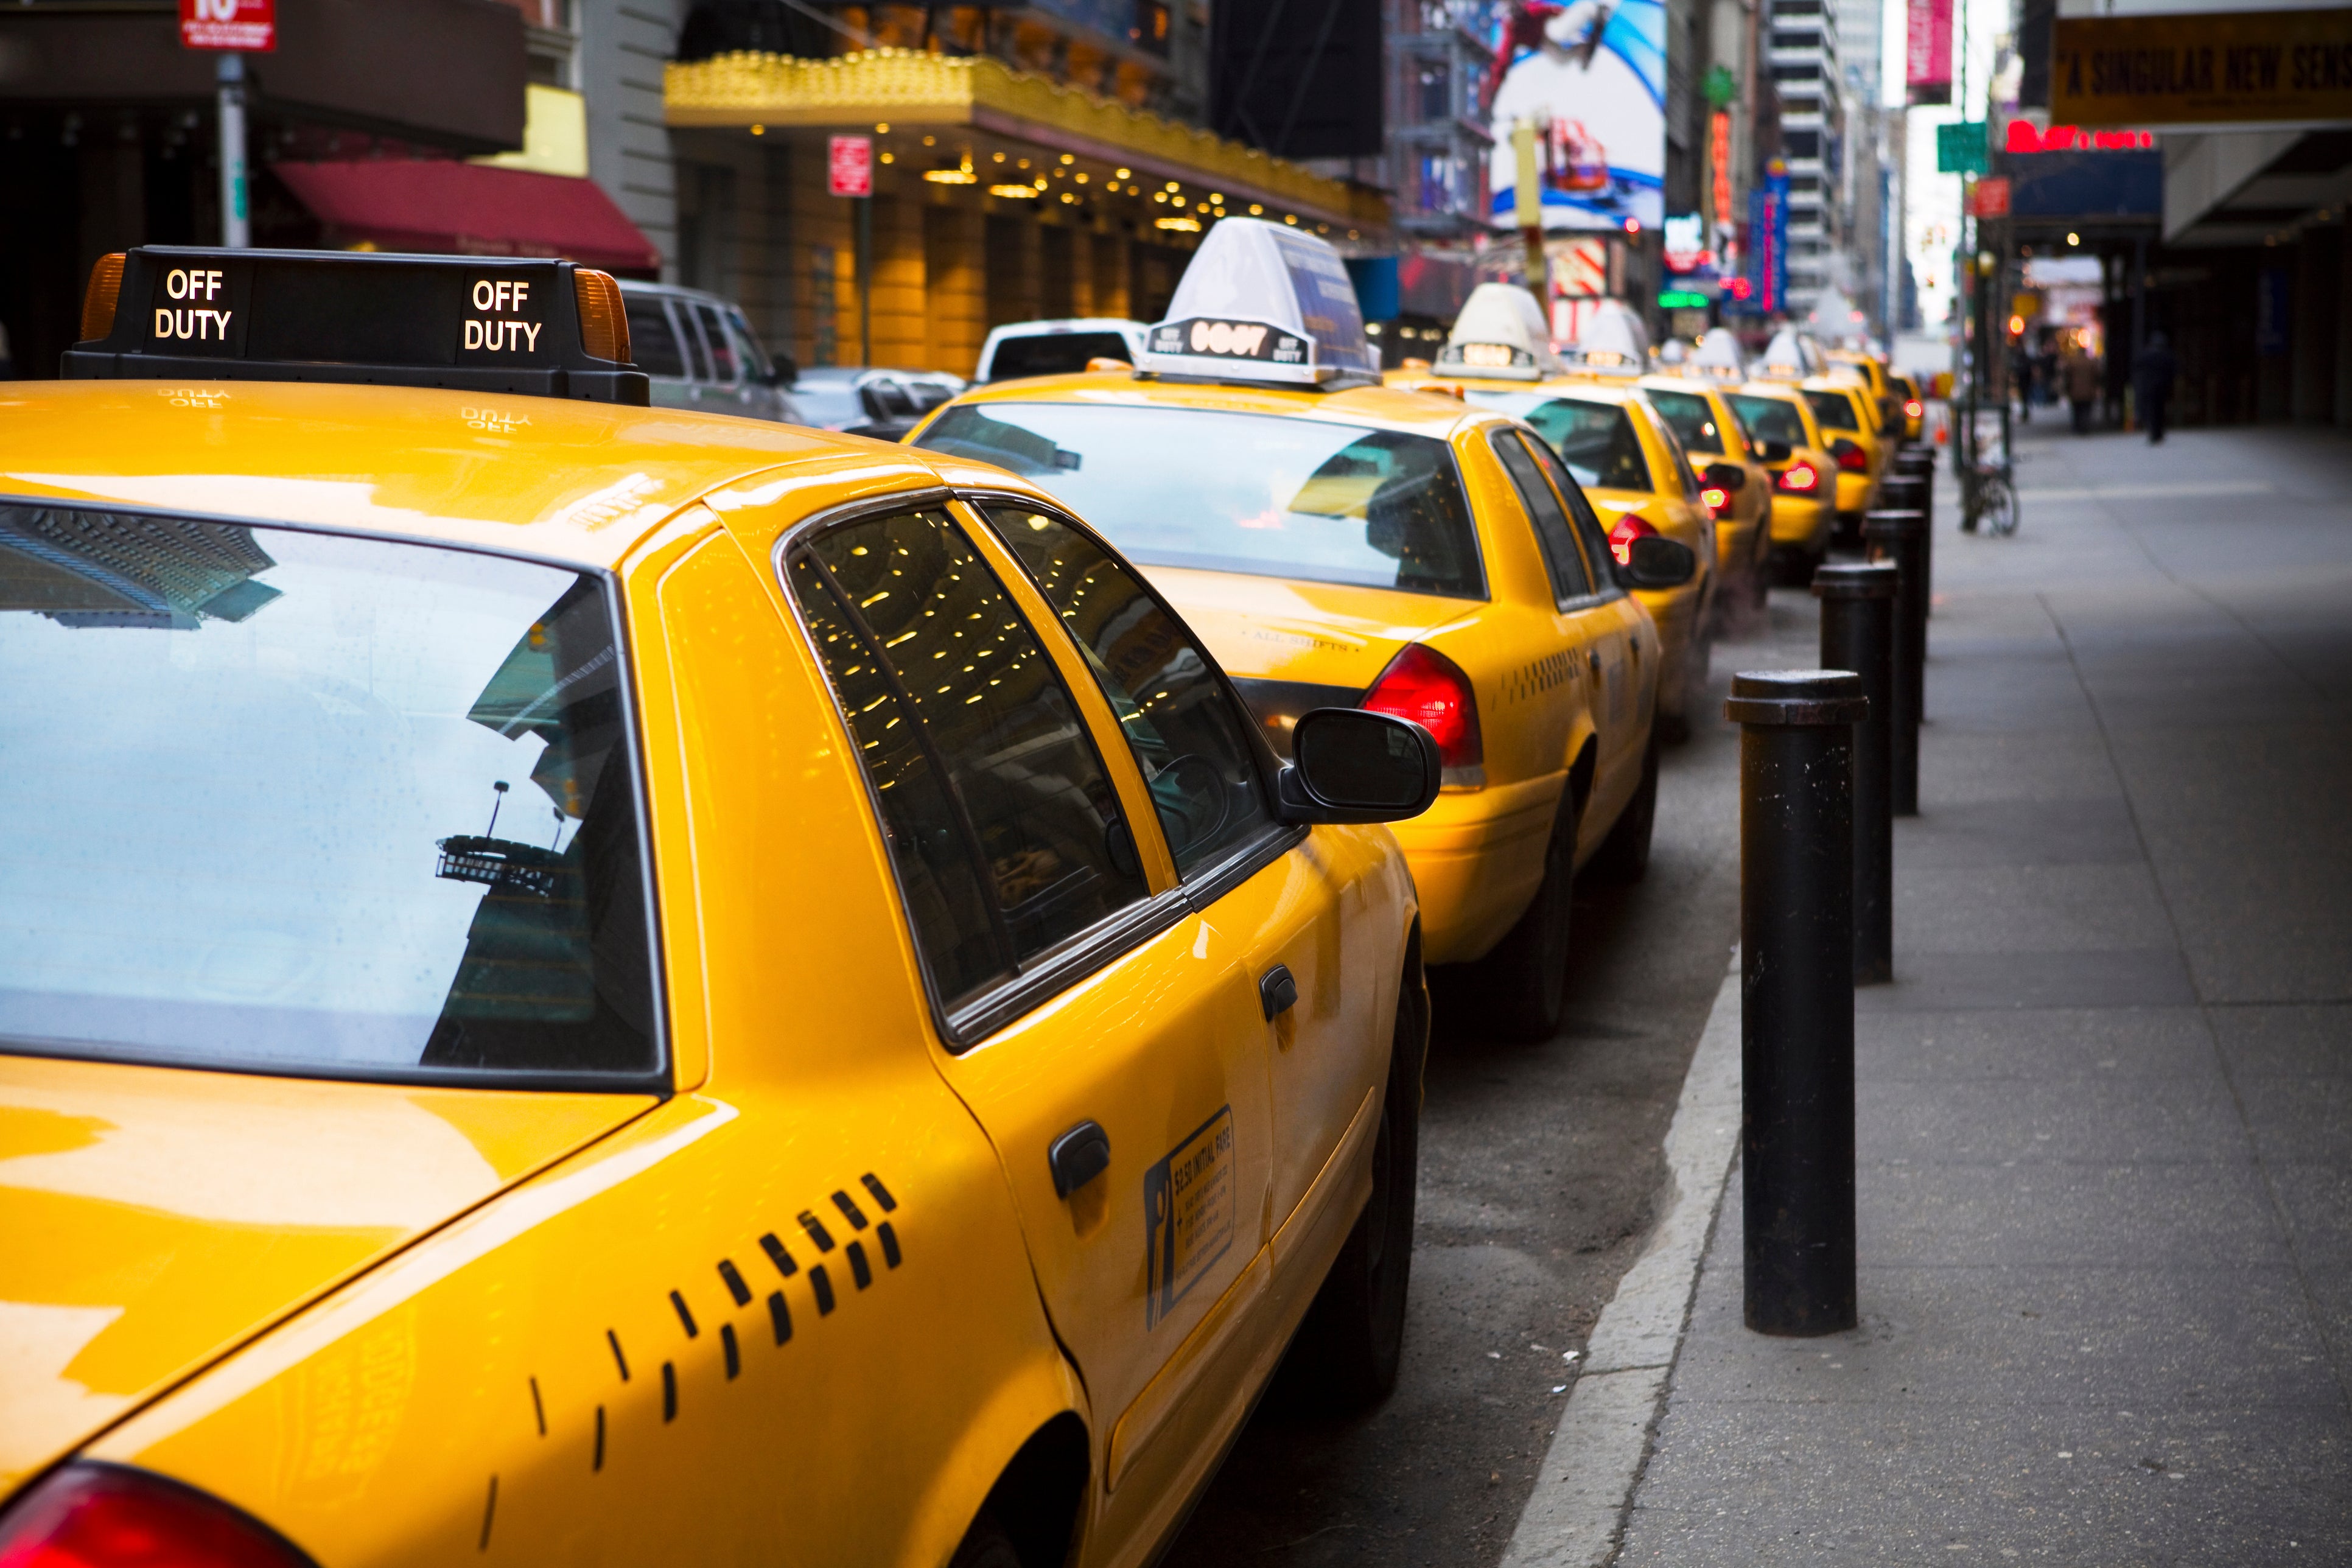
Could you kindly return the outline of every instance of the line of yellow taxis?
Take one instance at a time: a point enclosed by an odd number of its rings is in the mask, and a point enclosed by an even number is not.
[[[0,801],[12,826],[0,875],[0,1554],[5,1567],[780,1560],[989,1568],[1146,1563],[1169,1540],[1284,1357],[1336,1408],[1376,1402],[1395,1381],[1408,1295],[1429,965],[1474,965],[1492,1030],[1541,1039],[1559,1025],[1574,878],[1643,874],[1655,807],[1662,683],[1688,674],[1726,551],[1749,572],[1766,513],[1708,498],[1762,487],[1770,452],[1706,389],[1724,460],[1695,471],[1654,391],[1580,392],[1612,416],[1555,432],[1486,398],[1381,386],[1339,259],[1312,237],[1234,218],[1211,232],[1137,369],[979,388],[898,445],[649,406],[614,281],[570,262],[143,247],[100,262],[64,380],[0,390]],[[1603,501],[1632,452],[1677,505]]]

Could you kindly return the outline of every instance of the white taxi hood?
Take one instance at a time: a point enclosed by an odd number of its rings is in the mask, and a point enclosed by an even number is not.
[[[1227,217],[1213,226],[1177,286],[1165,319],[1152,326],[1138,367],[1142,372],[1295,384],[1321,384],[1340,377],[1366,382],[1377,376],[1378,362],[1369,344],[1354,286],[1339,254],[1320,237],[1262,220]]]
[[[1565,367],[1553,350],[1540,304],[1525,287],[1498,281],[1478,284],[1465,302],[1434,367],[1441,373],[1535,382],[1562,374]]]

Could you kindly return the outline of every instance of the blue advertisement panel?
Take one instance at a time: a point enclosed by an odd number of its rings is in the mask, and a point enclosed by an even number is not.
[[[1489,183],[1492,217],[1497,227],[1515,226],[1517,166],[1511,129],[1524,120],[1536,124],[1544,226],[1549,231],[1657,228],[1663,221],[1666,11],[1662,0],[1513,0],[1496,9],[1490,121],[1495,142]]]

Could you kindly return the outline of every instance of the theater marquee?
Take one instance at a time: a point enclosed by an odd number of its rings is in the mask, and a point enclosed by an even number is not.
[[[2352,120],[2352,9],[2188,14],[2061,19],[2054,24],[2051,117],[2053,124],[2185,128],[2203,126],[2290,125]]]

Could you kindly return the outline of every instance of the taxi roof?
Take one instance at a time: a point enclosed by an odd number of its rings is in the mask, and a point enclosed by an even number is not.
[[[1448,396],[1383,385],[1358,386],[1328,393],[1304,387],[1160,380],[1128,372],[1098,372],[1030,378],[971,388],[947,407],[994,403],[1097,403],[1112,405],[1181,407],[1349,422],[1445,439],[1467,420],[1485,422],[1501,416],[1469,407]]]
[[[680,508],[703,498],[726,510],[726,487],[758,475],[861,495],[940,482],[929,455],[869,439],[738,417],[553,398],[399,387],[246,381],[203,384],[123,380],[0,383],[0,497],[103,503],[244,521],[360,531],[530,554],[590,569],[609,567]],[[746,500],[774,500],[783,493],[773,481],[741,492]]]

